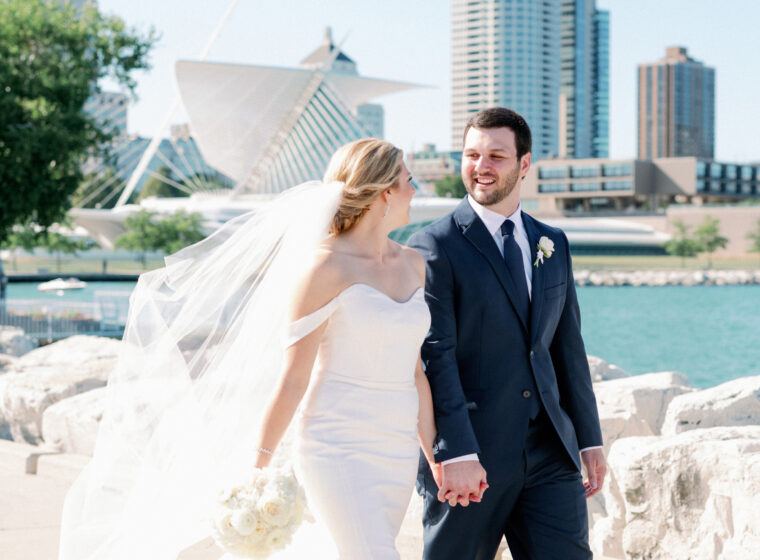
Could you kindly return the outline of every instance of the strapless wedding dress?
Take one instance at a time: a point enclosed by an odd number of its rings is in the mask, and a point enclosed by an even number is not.
[[[411,497],[419,458],[417,435],[418,395],[413,378],[419,350],[430,324],[430,315],[420,287],[405,302],[398,302],[369,285],[360,283],[349,286],[324,307],[290,325],[287,343],[292,344],[328,320],[309,385],[298,417],[295,460],[296,472],[305,489],[310,508],[319,522],[326,527],[342,560],[398,560],[395,540]],[[313,550],[311,558],[321,558],[320,551]]]

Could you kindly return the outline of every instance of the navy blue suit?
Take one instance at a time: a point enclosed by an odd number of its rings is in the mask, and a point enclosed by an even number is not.
[[[434,499],[437,489],[425,461],[421,458],[417,489],[426,497],[425,527],[426,559],[492,558],[502,534],[506,534],[515,558],[588,558],[588,543],[568,544],[566,540],[587,540],[587,527],[560,526],[557,530],[531,527],[533,510],[546,508],[585,526],[585,500],[580,475],[579,449],[603,444],[585,350],[580,331],[580,318],[567,239],[562,231],[521,214],[532,251],[542,235],[553,240],[556,251],[532,272],[530,317],[521,317],[513,303],[516,291],[505,262],[488,230],[465,199],[454,212],[413,235],[408,242],[427,260],[426,298],[432,317],[431,327],[422,349],[422,359],[432,390],[438,435],[434,449],[436,462],[476,452],[491,484],[481,504],[453,508]],[[554,484],[552,477],[569,481],[569,487],[555,495],[537,490],[531,494],[526,490]],[[537,398],[541,411],[539,425],[529,419]],[[469,538],[488,541],[467,546],[460,541]],[[566,501],[572,502],[573,511],[561,513]],[[523,542],[526,531],[535,542]],[[564,550],[546,550],[557,545]],[[578,554],[567,551],[576,546]]]

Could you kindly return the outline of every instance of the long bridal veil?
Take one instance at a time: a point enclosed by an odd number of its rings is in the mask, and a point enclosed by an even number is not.
[[[167,258],[165,268],[142,275],[132,295],[119,363],[108,379],[106,403],[92,460],[68,492],[63,511],[59,560],[167,560],[176,558],[180,551],[211,534],[208,520],[217,491],[228,481],[241,479],[252,467],[256,451],[252,446],[266,401],[280,373],[289,296],[317,246],[324,240],[340,199],[343,185],[312,182],[290,189],[260,209],[232,220],[206,239]]]

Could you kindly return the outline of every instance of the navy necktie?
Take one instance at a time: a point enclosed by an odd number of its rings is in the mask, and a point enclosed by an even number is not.
[[[517,291],[515,304],[519,313],[527,326],[528,323],[530,302],[526,279],[522,253],[515,239],[514,234],[515,223],[507,218],[502,224],[501,229],[504,253],[504,257],[510,276]]]

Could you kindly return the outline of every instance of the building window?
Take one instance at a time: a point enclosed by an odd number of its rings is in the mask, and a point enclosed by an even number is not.
[[[567,183],[539,183],[538,189],[540,193],[548,193],[567,192],[568,188]]]
[[[706,177],[707,175],[707,166],[706,162],[702,161],[697,161],[697,177],[702,178]]]
[[[697,192],[705,192],[706,190],[706,183],[704,179],[698,179],[696,182],[696,188]]]
[[[602,164],[602,172],[603,176],[607,177],[618,176],[630,176],[632,173],[632,165],[629,163],[623,163],[619,164]]]
[[[725,166],[726,176],[726,178],[731,179],[736,179],[738,174],[737,173],[737,167],[738,166],[729,164]]]
[[[741,178],[744,180],[751,180],[753,177],[753,169],[751,166],[745,165],[741,167]]]
[[[710,178],[714,179],[718,179],[722,178],[723,166],[718,163],[711,163],[709,171],[710,173]]]
[[[541,166],[539,169],[539,179],[545,179],[568,178],[568,170],[567,166],[556,166],[548,167]]]
[[[577,182],[571,184],[570,187],[571,191],[576,192],[598,191],[603,184],[596,182]]]
[[[599,177],[599,169],[597,165],[591,166],[573,165],[571,168],[571,175],[573,178],[584,177]]]
[[[629,190],[629,191],[633,189],[632,181],[607,181],[603,183],[603,190]]]

